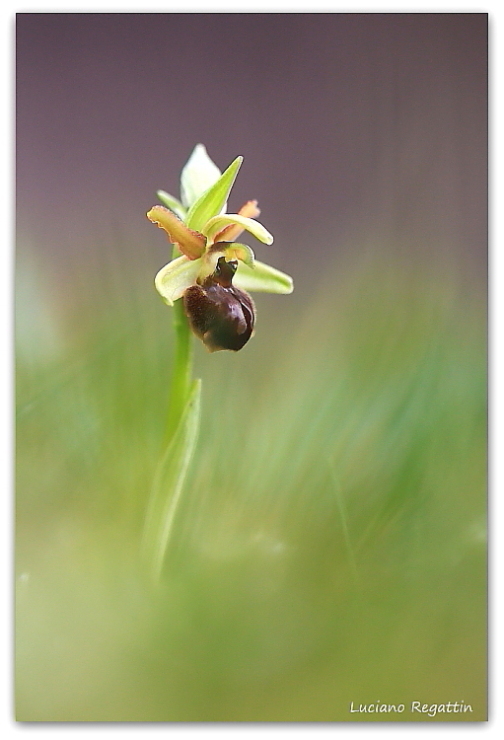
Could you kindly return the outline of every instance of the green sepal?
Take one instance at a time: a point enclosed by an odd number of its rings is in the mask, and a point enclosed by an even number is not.
[[[180,219],[184,220],[186,215],[186,209],[178,199],[166,192],[162,190],[157,190],[156,194],[158,198],[163,205],[168,208],[177,215]]]
[[[289,294],[293,292],[293,281],[290,276],[270,266],[255,260],[253,269],[243,262],[239,262],[238,268],[233,280],[233,284],[242,289],[248,292],[263,292],[279,294]]]
[[[210,158],[203,144],[197,144],[182,171],[181,176],[181,199],[184,207],[189,208],[218,180],[221,174],[220,170]]]
[[[225,208],[230,191],[233,185],[244,157],[238,156],[231,164],[215,183],[199,197],[197,201],[192,204],[185,219],[188,226],[192,229],[200,231],[210,219],[220,213]]]
[[[184,255],[173,260],[159,270],[155,278],[155,287],[164,300],[168,305],[172,306],[175,300],[180,299],[187,288],[196,283],[196,279],[201,268],[202,264],[201,258],[196,260],[188,260]]]

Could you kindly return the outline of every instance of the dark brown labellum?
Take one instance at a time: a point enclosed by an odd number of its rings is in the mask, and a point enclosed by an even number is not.
[[[243,347],[252,335],[255,321],[255,309],[251,296],[232,285],[232,280],[237,268],[237,262],[234,260],[227,262],[224,257],[220,257],[214,272],[199,285],[190,286],[185,292],[183,298],[185,312],[193,331],[204,343],[211,352],[222,350],[237,351]]]

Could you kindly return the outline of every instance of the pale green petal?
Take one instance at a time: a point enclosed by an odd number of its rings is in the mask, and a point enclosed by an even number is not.
[[[260,241],[266,244],[271,244],[273,241],[273,237],[265,228],[262,224],[254,219],[236,214],[223,214],[214,216],[199,230],[211,241],[214,237],[218,238],[218,233],[230,224],[237,225],[248,231]]]
[[[197,144],[182,171],[181,176],[181,197],[183,205],[187,208],[191,207],[203,193],[215,183],[219,178],[221,174],[220,170],[209,157],[203,144]]]
[[[264,292],[280,294],[290,294],[293,290],[293,282],[291,277],[284,273],[270,266],[255,260],[253,269],[243,262],[239,262],[238,268],[233,280],[233,284],[242,289],[248,292]]]
[[[188,287],[195,284],[202,263],[201,259],[193,260],[188,260],[184,255],[173,260],[163,267],[157,274],[155,278],[155,287],[168,305],[173,305],[174,301],[180,298]]]
[[[166,192],[162,190],[158,190],[156,193],[158,198],[163,205],[167,207],[171,210],[180,218],[184,221],[186,214],[186,210],[182,204],[178,199]]]
[[[187,225],[192,229],[200,231],[210,218],[220,213],[225,209],[228,197],[242,163],[244,157],[237,157],[214,184],[199,197],[197,201],[193,203],[187,214],[186,221]]]

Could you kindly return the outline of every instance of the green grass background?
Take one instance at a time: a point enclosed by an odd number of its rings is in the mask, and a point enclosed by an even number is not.
[[[197,345],[194,372],[203,379],[203,412],[198,446],[176,518],[162,585],[152,587],[139,554],[142,522],[162,442],[172,353],[171,314],[152,289],[153,266],[143,254],[143,263],[127,268],[108,247],[68,280],[35,258],[28,248],[18,250],[16,323],[17,469],[16,526],[16,716],[23,721],[315,721],[392,720],[395,715],[350,715],[349,703],[464,702],[473,706],[473,714],[438,716],[435,720],[483,720],[486,716],[486,321],[484,297],[450,265],[431,267],[369,256],[350,266],[330,265],[296,277],[293,296],[256,296],[258,316],[256,335],[242,352],[209,354]],[[399,720],[434,721],[406,712]]]

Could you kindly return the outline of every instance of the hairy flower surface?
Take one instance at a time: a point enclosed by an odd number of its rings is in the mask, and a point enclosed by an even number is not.
[[[256,218],[261,213],[255,200],[248,201],[235,215],[226,213],[227,200],[243,158],[237,157],[222,175],[201,144],[196,146],[181,175],[181,201],[163,191],[158,191],[158,196],[163,205],[153,206],[147,214],[149,220],[164,230],[174,248],[173,259],[157,273],[154,284],[168,306],[183,297],[185,311],[192,329],[211,351],[223,349],[238,350],[247,342],[253,332],[255,320],[254,303],[246,291],[286,294],[293,292],[293,283],[290,277],[270,266],[256,260],[252,249],[247,245],[236,241],[245,230],[269,246],[274,238]]]

